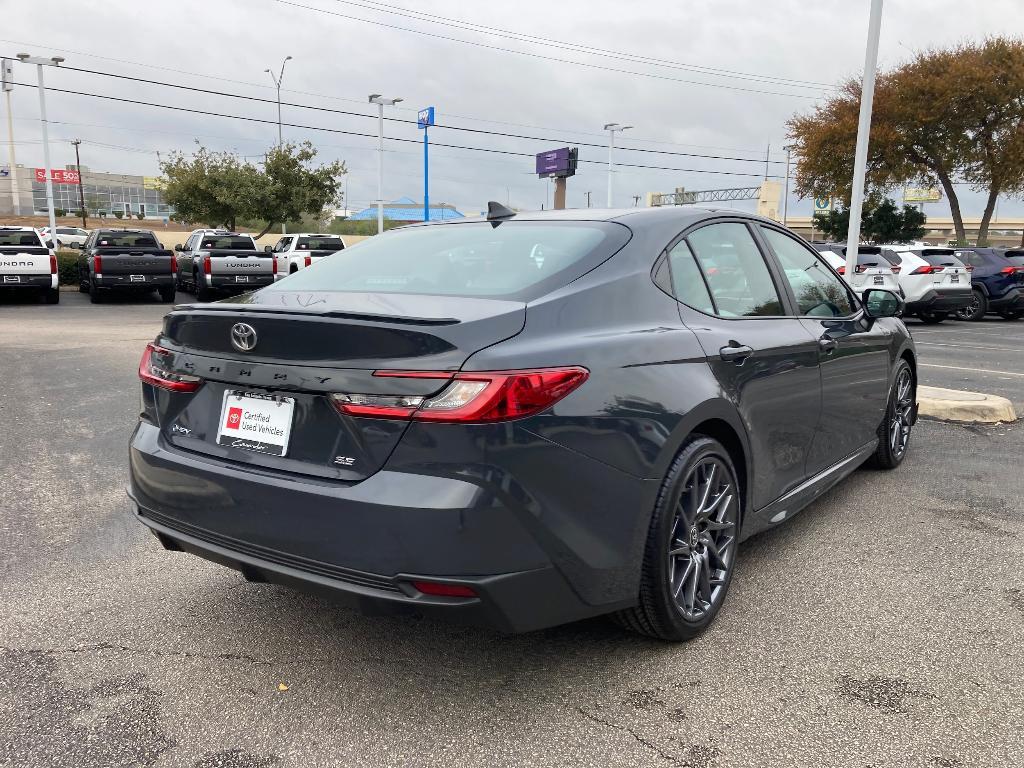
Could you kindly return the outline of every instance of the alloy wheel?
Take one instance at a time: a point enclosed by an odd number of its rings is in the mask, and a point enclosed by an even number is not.
[[[976,291],[972,293],[971,303],[956,310],[954,314],[958,319],[966,321],[974,320],[980,311],[981,303],[980,295]]]
[[[889,446],[894,456],[901,457],[906,451],[910,436],[913,404],[913,385],[912,376],[909,368],[904,367],[900,372],[894,387],[894,394],[895,402],[889,430]]]
[[[687,621],[700,621],[721,602],[734,560],[739,506],[731,474],[721,459],[711,456],[703,459],[692,468],[684,483],[684,489],[677,504],[668,549],[668,577],[670,594]]]

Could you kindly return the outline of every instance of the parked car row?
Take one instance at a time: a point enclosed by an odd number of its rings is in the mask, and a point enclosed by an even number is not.
[[[1024,315],[1024,249],[975,248],[957,248],[955,255],[972,269],[971,276],[972,295],[970,304],[956,311],[957,319],[968,321],[980,320],[991,311],[1008,320],[1017,320]]]
[[[47,303],[54,304],[59,302],[59,281],[57,261],[51,241],[45,241],[37,230],[30,227],[0,226],[0,288],[33,291],[44,297]]]

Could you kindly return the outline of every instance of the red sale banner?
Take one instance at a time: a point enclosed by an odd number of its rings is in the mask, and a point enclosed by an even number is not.
[[[76,185],[81,183],[79,172],[74,170],[51,169],[51,180],[55,183],[74,184]],[[46,177],[45,168],[35,168],[35,180],[41,183],[46,181]]]

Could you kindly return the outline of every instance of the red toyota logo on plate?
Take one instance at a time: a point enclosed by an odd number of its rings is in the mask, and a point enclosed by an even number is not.
[[[231,429],[238,429],[242,416],[242,409],[238,407],[229,408],[226,423],[226,428]]]

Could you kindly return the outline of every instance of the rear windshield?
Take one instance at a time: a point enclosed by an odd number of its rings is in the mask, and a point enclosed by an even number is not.
[[[0,247],[20,246],[31,247],[44,247],[39,237],[35,232],[16,231],[0,231]]]
[[[374,236],[323,261],[316,269],[299,271],[264,290],[304,290],[417,294],[502,298],[528,300],[579,277],[621,248],[628,240],[631,232],[624,226],[606,222],[555,222],[507,221],[495,226],[487,222],[409,227]]]
[[[1016,264],[1024,264],[1024,250],[1009,250],[1005,252],[1004,256],[1008,259],[1012,261]]]
[[[57,233],[60,234],[74,235],[78,234],[78,230],[71,228],[63,228],[57,227]]]
[[[205,250],[256,250],[254,242],[251,238],[247,237],[227,236],[207,236],[202,239],[200,247]]]
[[[949,249],[935,249],[922,252],[918,255],[928,263],[933,266],[955,266],[958,261],[953,250]]]
[[[313,237],[299,237],[296,247],[299,250],[322,250],[335,251],[343,249],[344,245],[341,239],[337,237],[317,236]]]
[[[125,232],[123,233],[107,233],[98,235],[96,245],[99,247],[123,247],[158,248],[159,245],[155,237],[152,233],[144,232]]]

